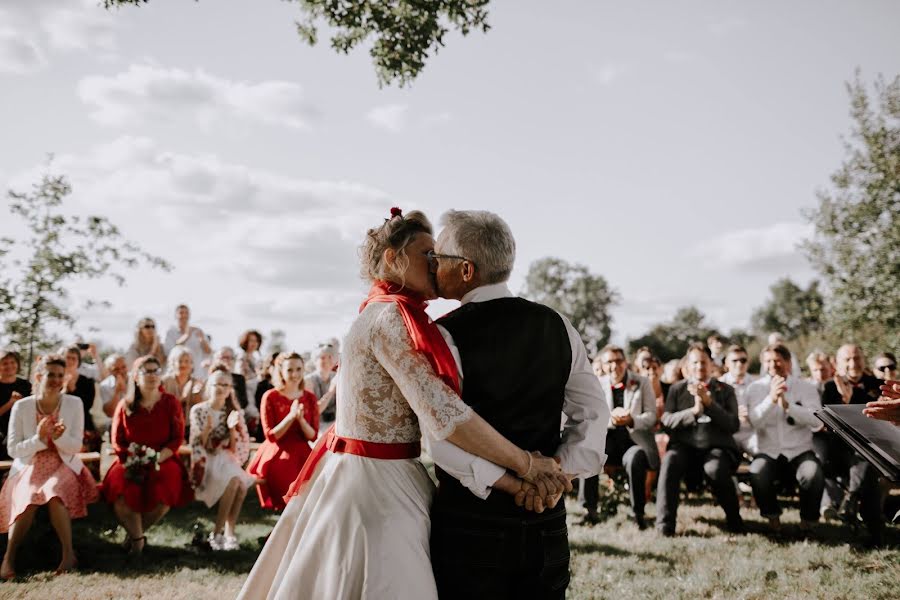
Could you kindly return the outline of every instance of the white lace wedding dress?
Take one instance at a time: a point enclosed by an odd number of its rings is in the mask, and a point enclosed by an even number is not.
[[[430,510],[434,486],[419,459],[384,460],[327,452],[300,494],[290,500],[238,596],[242,599],[437,599],[429,552]],[[340,436],[378,443],[407,443],[420,441],[420,425],[437,439],[444,439],[471,416],[471,410],[435,374],[425,356],[415,350],[397,305],[393,303],[370,303],[360,315],[345,338],[338,384],[336,433]]]

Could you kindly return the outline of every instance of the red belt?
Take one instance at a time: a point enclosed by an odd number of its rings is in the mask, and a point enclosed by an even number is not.
[[[404,443],[378,443],[337,436],[335,432],[335,425],[332,425],[316,444],[297,478],[290,487],[284,498],[286,503],[294,496],[299,494],[303,485],[311,478],[319,462],[327,450],[336,453],[346,453],[371,458],[387,460],[396,460],[414,458],[420,456],[421,448],[419,442]]]

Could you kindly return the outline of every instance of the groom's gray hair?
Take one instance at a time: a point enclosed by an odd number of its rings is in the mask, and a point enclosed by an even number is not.
[[[500,283],[509,280],[514,264],[516,248],[515,240],[507,223],[496,214],[486,211],[461,211],[451,210],[442,215],[440,223],[448,233],[448,239],[452,247],[452,253],[466,258],[474,262],[484,284]]]

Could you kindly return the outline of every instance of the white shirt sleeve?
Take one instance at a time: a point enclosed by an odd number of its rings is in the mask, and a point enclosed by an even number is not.
[[[424,447],[437,466],[456,479],[476,496],[482,499],[487,498],[491,492],[491,487],[506,471],[503,467],[468,452],[445,440],[435,440],[424,427],[422,430]],[[460,354],[450,333],[443,327],[438,325],[439,330],[447,343],[455,360],[459,374],[461,388],[463,384],[463,377]]]
[[[572,352],[572,363],[570,375],[565,387],[563,411],[566,418],[562,433],[562,442],[557,453],[563,472],[584,477],[599,474],[606,460],[605,445],[610,412],[605,398],[603,389],[588,360],[586,348],[578,333],[567,319],[561,315],[567,330]]]

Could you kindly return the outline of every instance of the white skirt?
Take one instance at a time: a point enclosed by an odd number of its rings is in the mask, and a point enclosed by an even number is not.
[[[430,508],[435,488],[424,467],[418,459],[384,460],[326,452],[301,494],[290,500],[239,594],[238,599],[304,599],[355,600],[361,598],[384,599],[437,600],[437,592],[430,561]]]
[[[207,457],[204,478],[201,486],[195,490],[195,499],[202,501],[209,507],[215,505],[223,494],[230,481],[236,476],[239,480],[244,490],[255,484],[256,478],[245,471],[238,462],[237,457],[231,452],[223,450],[215,453],[208,454]]]

